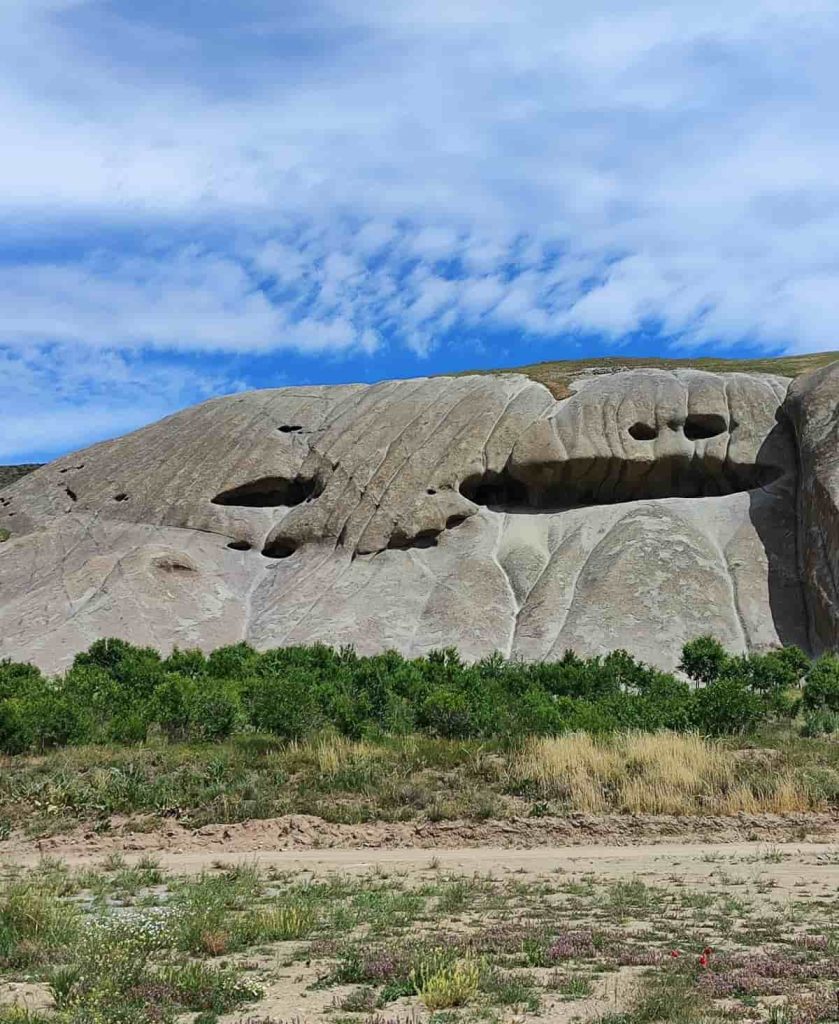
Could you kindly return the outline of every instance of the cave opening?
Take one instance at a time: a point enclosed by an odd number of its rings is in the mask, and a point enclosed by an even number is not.
[[[266,476],[240,485],[220,493],[211,499],[213,504],[225,506],[252,507],[261,507],[296,506],[311,498],[316,497],[320,492],[317,479],[298,476],[290,478],[278,476]]]
[[[660,457],[649,462],[603,457],[572,459],[561,462],[519,466],[514,477],[507,467],[500,472],[488,471],[468,477],[460,483],[460,493],[475,504],[499,511],[516,512],[560,511],[565,509],[652,499],[716,497],[765,487],[780,477],[784,471],[776,466],[735,463],[709,457]],[[706,430],[714,429],[715,423],[703,425]]]

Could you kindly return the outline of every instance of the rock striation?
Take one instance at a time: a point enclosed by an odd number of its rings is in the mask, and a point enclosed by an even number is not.
[[[473,659],[496,651],[528,659],[558,658],[567,647],[588,655],[622,647],[661,667],[674,667],[683,641],[710,631],[732,650],[762,650],[786,642],[813,649],[837,645],[837,604],[839,363],[795,381],[773,375],[644,369],[578,378],[571,396],[560,400],[528,377],[512,374],[430,378],[365,385],[262,390],[208,401],[121,438],[57,460],[0,491],[0,527],[12,535],[0,548],[0,654],[58,670],[97,637],[111,635],[161,648],[218,645],[246,640],[260,648],[297,643],[353,644],[364,654],[391,647],[412,655],[451,644]]]

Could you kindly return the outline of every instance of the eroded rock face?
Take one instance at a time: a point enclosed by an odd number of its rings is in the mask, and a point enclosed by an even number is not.
[[[798,544],[802,578],[807,598],[812,648],[817,652],[839,647],[839,362],[804,376],[793,383],[786,406],[794,423],[798,441],[801,477],[798,498]]]
[[[684,640],[711,631],[733,650],[763,649],[786,641],[808,646],[807,623],[797,560],[797,452],[792,429],[781,409],[789,382],[781,377],[649,369],[579,380],[575,395],[558,403],[544,387],[520,375],[424,379],[363,386],[266,390],[209,401],[135,433],[49,464],[0,494],[0,525],[14,534],[0,549],[0,655],[33,660],[53,670],[100,635],[114,635],[158,647],[215,646],[245,638],[260,648],[291,643],[353,644],[365,653],[393,646],[408,655],[451,644],[473,658],[498,650],[527,658],[558,657],[567,646],[586,654],[623,647],[665,668],[674,666]]]

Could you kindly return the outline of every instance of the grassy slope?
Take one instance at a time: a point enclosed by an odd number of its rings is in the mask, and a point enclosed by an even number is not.
[[[696,359],[634,358],[618,356],[596,359],[570,360],[542,362],[495,370],[474,370],[470,373],[502,373],[515,372],[522,373],[547,387],[557,399],[567,398],[571,393],[569,385],[578,377],[593,372],[606,373],[643,367],[655,367],[664,369],[693,368],[714,372],[770,373],[790,377],[796,377],[839,359],[839,352],[825,352],[798,356],[744,360],[715,358],[711,357]]]

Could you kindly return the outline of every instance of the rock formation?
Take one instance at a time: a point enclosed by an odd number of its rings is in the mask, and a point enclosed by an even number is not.
[[[110,634],[157,647],[214,647],[244,639],[261,648],[296,643],[352,644],[365,653],[391,647],[410,655],[452,644],[472,659],[496,651],[529,659],[556,658],[569,646],[586,655],[622,647],[653,663],[673,668],[684,640],[711,632],[731,650],[762,650],[786,642],[817,650],[838,643],[836,552],[839,541],[836,403],[839,398],[839,363],[795,382],[778,376],[646,369],[580,378],[571,396],[558,402],[544,386],[518,374],[433,378],[362,385],[264,390],[212,400],[126,436],[55,461],[0,491],[0,526],[12,534],[0,547],[0,655],[59,669],[95,638]]]

